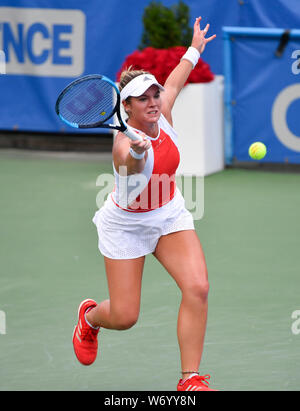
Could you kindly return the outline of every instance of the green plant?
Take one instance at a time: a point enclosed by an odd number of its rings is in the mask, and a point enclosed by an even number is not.
[[[151,47],[161,49],[165,49],[176,46],[183,46],[187,47],[190,45],[192,37],[192,28],[188,26],[190,17],[189,12],[189,7],[181,0],[169,8],[165,6],[159,1],[153,1],[145,8],[143,18],[144,29],[141,42],[138,49],[143,49],[147,47]]]

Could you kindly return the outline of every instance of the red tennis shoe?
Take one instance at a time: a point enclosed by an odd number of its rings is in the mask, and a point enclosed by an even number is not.
[[[180,379],[178,384],[177,387],[177,391],[218,391],[213,389],[209,388],[209,384],[208,380],[210,379],[210,375],[198,376],[200,375],[194,375],[185,380]]]
[[[81,302],[78,311],[78,321],[77,325],[74,330],[73,337],[73,345],[76,356],[80,363],[84,365],[88,365],[92,364],[95,360],[97,355],[98,346],[98,342],[97,338],[100,327],[96,328],[93,327],[88,324],[85,318],[85,314],[87,310],[93,308],[98,304],[94,300],[88,299]]]

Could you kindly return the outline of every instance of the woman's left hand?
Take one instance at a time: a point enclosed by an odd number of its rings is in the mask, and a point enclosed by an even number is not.
[[[195,21],[194,26],[194,32],[192,41],[191,46],[195,48],[199,51],[200,54],[202,54],[205,48],[207,43],[213,40],[216,36],[215,34],[207,38],[205,38],[206,35],[209,29],[210,25],[208,23],[206,26],[202,31],[200,28],[200,22],[202,18],[198,17]]]

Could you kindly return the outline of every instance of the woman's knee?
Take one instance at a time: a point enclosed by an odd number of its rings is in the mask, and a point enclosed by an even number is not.
[[[208,280],[206,279],[202,279],[200,280],[191,282],[185,286],[182,290],[182,294],[187,297],[199,300],[200,301],[205,302],[208,298],[209,290],[210,286]]]
[[[138,319],[139,313],[134,311],[130,312],[126,310],[123,311],[115,312],[113,316],[113,320],[114,328],[117,330],[125,330],[129,329],[135,325]]]

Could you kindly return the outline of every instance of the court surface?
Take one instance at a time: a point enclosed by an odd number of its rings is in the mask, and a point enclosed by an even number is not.
[[[66,156],[19,154],[3,150],[0,154],[0,216],[1,238],[0,311],[5,314],[5,334],[0,334],[0,390],[133,390],[175,390],[180,373],[179,353],[176,336],[176,325],[180,294],[174,282],[152,256],[147,257],[144,272],[140,319],[134,327],[126,331],[101,330],[99,338],[100,350],[96,362],[90,367],[81,366],[75,358],[71,341],[80,301],[89,297],[99,301],[108,297],[103,259],[97,248],[96,230],[91,220],[96,210],[97,178],[101,173],[112,173],[110,159]],[[230,169],[205,178],[205,212],[202,220],[195,223],[206,255],[210,284],[208,323],[201,372],[211,374],[212,387],[222,390],[300,390],[299,352],[300,334],[292,333],[292,313],[300,309],[299,279],[300,185],[300,174]]]

